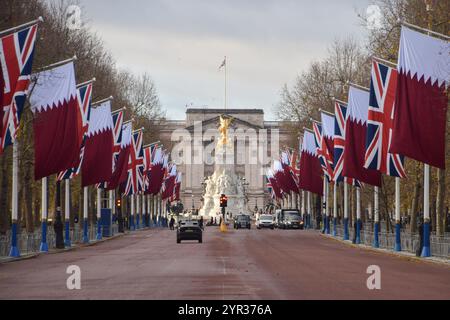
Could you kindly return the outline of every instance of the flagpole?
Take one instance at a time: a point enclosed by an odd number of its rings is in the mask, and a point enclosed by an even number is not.
[[[22,29],[24,29],[37,23],[44,22],[44,20],[42,16],[41,16],[36,19],[27,23],[14,27],[1,31],[0,32],[0,36],[2,37],[8,34],[16,31]]]
[[[380,219],[379,210],[379,187],[375,187],[374,190],[374,240],[373,247],[378,248],[379,248],[379,229],[380,225],[379,223]]]
[[[327,219],[327,213],[326,209],[327,205],[327,186],[326,179],[324,176],[323,185],[323,191],[322,204],[323,228],[322,233],[326,233]]]
[[[329,234],[331,233],[330,228],[330,218],[331,220],[330,211],[330,204],[329,197],[330,189],[330,185],[326,177],[324,177],[324,179],[326,182],[326,218],[327,216],[326,223],[326,234],[330,235]]]
[[[37,72],[40,72],[47,71],[54,68],[61,66],[66,64],[77,60],[77,56],[75,54],[74,56],[68,59],[57,62],[43,67],[37,68]]]
[[[349,225],[348,227],[349,221],[348,202],[348,184],[345,180],[345,177],[344,179],[344,240],[349,240]]]
[[[430,198],[430,165],[424,163],[424,221],[423,225],[424,233],[424,244],[421,256],[424,257],[431,257],[430,240]]]
[[[96,239],[99,240],[103,239],[102,238],[102,233],[101,220],[101,210],[102,206],[101,201],[102,200],[101,197],[102,190],[101,188],[97,188],[97,235]]]
[[[307,223],[306,214],[305,210],[306,212],[305,197],[305,191],[302,191],[302,201],[301,212],[303,219],[305,228],[307,229],[308,228]]]
[[[66,179],[65,182],[65,246],[67,247],[71,247],[70,232],[70,179]]]
[[[357,211],[357,218],[356,237],[356,244],[360,244],[361,242],[361,192],[360,187],[357,187],[356,189]]]
[[[47,235],[47,231],[48,209],[48,198],[47,196],[48,178],[46,177],[42,179],[42,183],[41,204],[41,233],[42,231],[41,239],[40,252],[48,252]]]
[[[308,226],[310,229],[311,225],[311,219],[312,215],[311,210],[311,194],[308,190],[307,195],[307,220]]]
[[[134,195],[132,194],[129,198],[131,203],[131,207],[130,222],[130,230],[133,231],[135,230],[135,223],[134,216],[135,206],[134,199]]]
[[[333,236],[336,237],[337,235],[337,219],[338,215],[337,206],[337,184],[335,183],[333,187]]]
[[[84,187],[83,190],[83,243],[87,244],[88,242],[89,244],[88,227],[88,187]]]
[[[12,175],[12,202],[11,206],[12,212],[12,221],[11,240],[10,257],[20,257],[20,251],[17,243],[18,223],[18,152],[18,143],[16,142],[13,146],[13,152]]]
[[[138,192],[136,195],[136,214],[135,212],[136,220],[136,229],[140,229],[140,217],[141,213],[140,208],[140,195]]]
[[[113,98],[115,97],[111,96],[110,97],[103,99],[93,103],[91,103],[91,107],[98,106],[103,103],[113,100],[115,99]]]
[[[93,78],[92,79],[82,83],[78,84],[77,84],[76,88],[78,89],[82,87],[90,84],[96,82],[96,78],[95,77]]]
[[[227,63],[227,58],[225,55],[225,111],[227,111],[227,101],[228,103],[227,98],[227,69],[228,61]]]
[[[401,222],[400,201],[400,178],[396,176],[395,181],[395,210],[396,230],[396,239],[394,251],[398,252],[402,251],[401,244]]]

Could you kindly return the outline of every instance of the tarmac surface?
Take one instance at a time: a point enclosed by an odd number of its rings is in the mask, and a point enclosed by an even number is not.
[[[260,300],[349,299],[450,299],[450,266],[417,261],[411,261],[390,255],[356,248],[323,237],[314,231],[260,230],[230,230],[225,234],[221,234],[217,227],[208,227],[204,233],[202,245],[195,242],[185,242],[177,245],[175,231],[153,229],[136,232],[92,246],[55,254],[40,255],[35,258],[0,265],[0,299],[145,299],[168,300]],[[367,285],[367,268],[372,265],[380,266],[381,272],[381,290],[368,290]],[[81,268],[81,290],[68,290],[66,284],[69,275],[66,271],[71,264]]]

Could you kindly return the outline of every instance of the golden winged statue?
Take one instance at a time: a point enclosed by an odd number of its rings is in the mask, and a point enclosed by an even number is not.
[[[230,127],[232,122],[232,118],[227,118],[223,116],[221,116],[220,119],[220,125],[219,129],[218,129],[221,135],[221,139],[219,141],[218,145],[221,146],[226,146],[228,143],[228,130]]]

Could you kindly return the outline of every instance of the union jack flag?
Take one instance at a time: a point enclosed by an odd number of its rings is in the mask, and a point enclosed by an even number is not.
[[[124,115],[123,111],[117,111],[119,112],[112,113],[113,125],[114,125],[113,136],[113,147],[112,168],[112,172],[115,172],[116,168],[116,165],[120,155],[121,150],[122,136],[123,123]],[[106,189],[108,186],[107,182],[103,182],[105,183],[97,184],[96,187],[102,189]]]
[[[4,151],[6,147],[12,144],[16,139],[21,117],[28,92],[31,76],[35,45],[38,26],[34,25],[16,33],[0,38],[0,68],[2,69],[4,90],[0,104],[2,118],[0,120],[2,122],[0,136],[0,154]]]
[[[84,156],[84,149],[87,132],[88,132],[91,109],[92,95],[93,84],[92,83],[79,87],[77,91],[77,100],[80,113],[81,117],[80,116],[81,122],[79,125],[82,127],[81,133],[81,137],[82,143],[80,151],[80,161],[78,167],[67,170],[60,173],[57,178],[59,182],[60,181],[70,179],[72,179],[80,174],[82,164]]]
[[[347,178],[342,175],[344,162],[344,158],[346,123],[347,107],[345,104],[335,101],[335,124],[334,147],[334,166],[333,181],[336,183],[345,182],[351,185],[361,187],[362,185],[360,182],[352,178]]]
[[[125,189],[124,195],[128,196],[137,194],[143,190],[143,170],[144,164],[143,141],[143,134],[142,129],[133,133],[132,138],[132,144],[130,150],[130,155],[128,165],[128,177]]]
[[[333,173],[333,169],[332,165],[329,160],[328,153],[327,149],[328,149],[323,137],[323,133],[322,135],[323,129],[322,124],[314,122],[313,125],[314,134],[316,147],[322,169],[328,181],[332,181]]]
[[[373,61],[371,79],[370,98],[366,146],[365,168],[370,169],[377,170],[386,175],[403,178],[406,177],[404,166],[404,157],[397,154],[392,154],[388,152],[391,144],[394,121],[394,113],[398,74],[397,70],[389,67],[376,61]]]

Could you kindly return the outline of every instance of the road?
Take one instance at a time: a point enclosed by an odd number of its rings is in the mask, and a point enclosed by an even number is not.
[[[177,245],[174,232],[166,230],[150,230],[137,232],[93,246],[57,254],[41,255],[33,259],[0,265],[0,299],[161,299],[268,300],[285,299],[289,300],[310,299],[450,299],[450,268],[444,265],[410,261],[389,255],[350,247],[333,240],[327,239],[312,231],[254,230],[232,230],[226,234],[221,234],[216,227],[205,230],[203,244],[188,242]],[[66,268],[70,265],[78,265],[81,269],[81,290],[70,291],[66,287]],[[369,291],[366,285],[368,275],[366,271],[369,265],[378,265],[381,269],[381,290]]]

